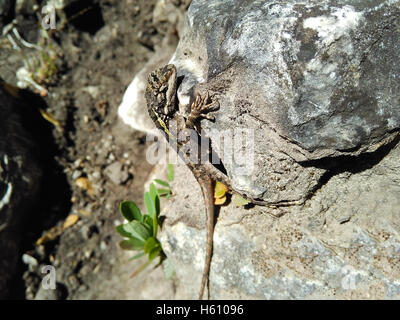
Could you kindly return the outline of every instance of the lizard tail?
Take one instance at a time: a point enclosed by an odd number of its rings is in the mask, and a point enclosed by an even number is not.
[[[205,288],[208,284],[210,267],[213,248],[214,221],[214,195],[212,181],[209,177],[208,179],[203,179],[204,183],[200,183],[203,194],[205,201],[206,217],[206,231],[207,235],[206,248],[206,252],[205,263],[203,271],[202,279],[199,296],[199,300],[202,300]]]

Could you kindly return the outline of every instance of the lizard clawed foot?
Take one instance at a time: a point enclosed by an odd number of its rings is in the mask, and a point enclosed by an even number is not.
[[[191,112],[187,120],[187,126],[192,127],[190,126],[194,126],[195,122],[202,118],[208,119],[208,120],[212,121],[216,120],[214,116],[207,113],[219,110],[220,106],[218,102],[219,101],[215,101],[207,104],[207,103],[209,99],[209,94],[208,92],[202,97],[201,95],[197,95],[197,96],[194,102],[192,103],[191,108]]]

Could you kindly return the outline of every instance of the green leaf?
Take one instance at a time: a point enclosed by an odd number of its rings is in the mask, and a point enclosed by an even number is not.
[[[172,182],[174,179],[174,169],[172,164],[169,164],[168,167],[168,174],[167,178],[169,182]]]
[[[157,236],[158,228],[158,218],[156,214],[153,219],[153,234],[155,238]]]
[[[151,237],[147,239],[144,245],[144,251],[145,253],[149,253],[159,244],[157,240],[153,237]]]
[[[155,206],[156,211],[156,215],[158,216],[160,212],[160,202],[158,193],[156,188],[154,184],[152,182],[150,185],[150,195],[153,202]]]
[[[129,260],[134,260],[139,258],[145,255],[147,255],[143,252],[141,253],[140,253],[130,258]]]
[[[165,276],[167,280],[171,278],[175,274],[175,270],[173,265],[171,261],[168,258],[163,261],[163,268]]]
[[[121,236],[130,238],[131,236],[131,234],[125,231],[124,226],[124,224],[122,224],[115,227],[116,230]]]
[[[130,201],[122,201],[120,205],[120,211],[122,215],[126,220],[131,221],[135,220],[139,221],[143,221],[143,219],[140,210],[136,204],[134,202]]]
[[[143,215],[143,220],[145,221],[143,221],[151,230],[152,235],[154,236],[153,227],[153,220],[149,215],[145,215],[144,217]]]
[[[159,255],[161,251],[161,247],[159,246],[154,247],[150,252],[149,255],[149,261],[151,261]]]
[[[169,182],[168,184],[166,181],[164,181],[159,179],[155,179],[154,181],[159,184],[165,187],[170,188]]]
[[[158,217],[160,213],[160,202],[158,193],[156,188],[154,184],[152,182],[150,185],[150,193],[151,199],[155,207],[155,214],[152,216],[153,220],[153,235],[156,236],[158,231]]]
[[[170,194],[170,190],[164,189],[157,189],[157,191],[160,197],[161,196],[168,195]]]
[[[144,223],[134,220],[130,222],[121,226],[124,233],[129,234],[128,237],[133,238],[135,238],[141,240],[145,242],[147,238],[151,237],[152,233],[151,229],[145,224]]]
[[[249,202],[250,204],[250,201],[236,194],[235,193],[232,197],[232,200],[235,206],[238,207],[244,206],[248,204]]]
[[[149,193],[150,192],[146,192],[144,196],[145,203],[148,215],[152,218],[156,215],[156,209],[155,204],[152,199]]]
[[[131,239],[121,241],[119,244],[122,249],[127,250],[143,250],[145,243],[142,241],[135,238],[129,238]]]

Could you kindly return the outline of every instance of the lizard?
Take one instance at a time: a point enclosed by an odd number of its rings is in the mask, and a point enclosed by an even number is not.
[[[219,105],[218,101],[209,102],[209,96],[208,92],[203,95],[198,94],[191,106],[189,116],[186,118],[178,112],[177,83],[177,72],[176,68],[172,63],[157,69],[149,74],[145,94],[148,112],[152,120],[158,129],[160,129],[173,149],[177,151],[179,155],[184,161],[193,174],[201,188],[206,212],[206,254],[199,295],[199,300],[202,299],[206,285],[208,286],[208,280],[211,262],[213,247],[214,219],[214,210],[215,212],[213,183],[216,176],[220,176],[217,172],[211,173],[208,165],[202,163],[200,151],[195,156],[193,160],[193,155],[189,156],[185,150],[188,144],[193,142],[189,137],[180,142],[178,138],[184,130],[189,129],[196,133],[197,137],[197,142],[200,141],[199,126],[199,121],[203,118],[210,120],[216,119],[208,113],[219,110]],[[172,121],[176,121],[176,132],[172,132],[169,127]]]
[[[184,161],[195,177],[202,191],[206,213],[206,254],[199,296],[200,301],[202,299],[205,287],[208,282],[210,268],[213,248],[214,216],[215,207],[214,202],[214,198],[213,181],[221,181],[228,189],[230,193],[239,195],[247,200],[254,205],[267,206],[274,208],[291,205],[291,203],[283,204],[264,201],[238,191],[233,188],[231,181],[228,176],[218,169],[209,161],[204,161],[201,153],[197,153],[193,159],[192,155],[189,156],[185,150],[188,144],[194,141],[189,138],[180,142],[178,138],[184,130],[189,129],[196,133],[196,137],[195,141],[201,142],[199,121],[203,118],[213,121],[216,118],[208,113],[216,111],[220,108],[218,101],[209,102],[209,95],[207,91],[204,95],[198,94],[190,108],[190,114],[186,118],[178,112],[179,105],[177,94],[177,72],[176,68],[172,63],[155,70],[149,74],[145,94],[147,105],[147,110],[156,127],[161,131],[171,146]],[[170,125],[174,120],[177,124],[175,132],[170,130]],[[280,217],[287,212],[282,211],[274,217]],[[209,148],[207,153],[211,154],[211,148]]]

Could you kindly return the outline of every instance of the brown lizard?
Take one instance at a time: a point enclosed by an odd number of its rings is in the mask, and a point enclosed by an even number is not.
[[[207,219],[206,227],[207,235],[206,256],[199,296],[199,299],[202,299],[205,287],[208,282],[213,246],[214,218],[214,205],[213,176],[208,170],[208,166],[201,162],[201,153],[197,152],[194,157],[188,154],[187,144],[200,141],[199,128],[199,121],[202,117],[213,121],[214,117],[207,113],[220,109],[218,102],[208,103],[209,97],[207,92],[204,96],[198,95],[192,104],[189,116],[185,119],[178,111],[177,86],[177,72],[174,65],[170,64],[150,73],[145,94],[149,114],[156,126],[161,130],[173,149],[177,151],[179,155],[184,161],[192,172],[201,187],[206,211]],[[197,139],[190,139],[190,136],[182,141],[178,139],[182,132],[189,129],[197,135]],[[170,129],[170,125],[174,120],[177,124],[175,132]]]

